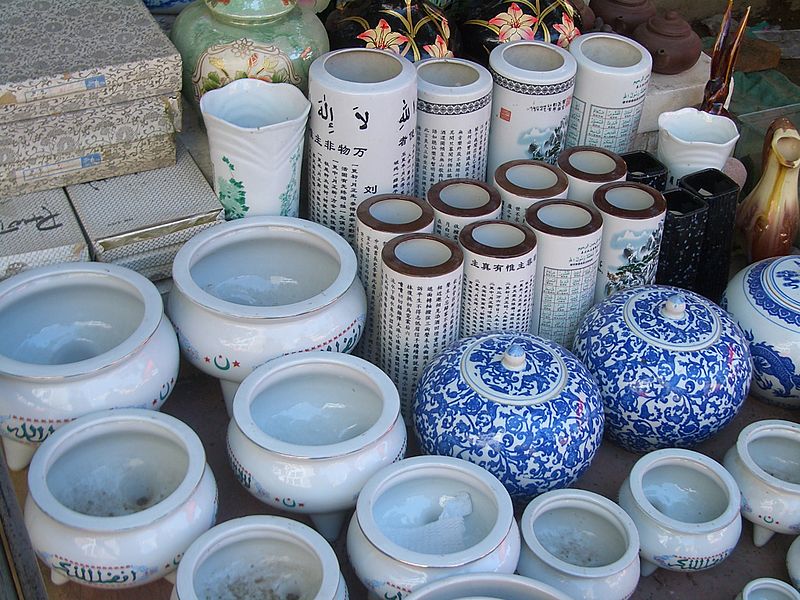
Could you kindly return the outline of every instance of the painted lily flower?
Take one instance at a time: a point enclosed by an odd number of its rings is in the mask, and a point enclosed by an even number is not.
[[[367,42],[366,48],[387,49],[400,54],[400,46],[408,41],[407,37],[397,32],[393,32],[390,26],[385,19],[380,19],[375,28],[367,30],[355,37]]]
[[[575,27],[573,19],[565,12],[562,15],[562,23],[553,25],[554,29],[560,33],[557,45],[563,48],[567,48],[572,40],[580,34],[579,29]]]
[[[423,50],[428,53],[431,57],[440,58],[452,58],[454,55],[452,51],[448,49],[447,44],[441,36],[437,34],[434,44],[427,45],[423,45]]]
[[[498,39],[501,43],[519,40],[534,40],[534,33],[532,28],[539,20],[534,16],[525,14],[515,2],[512,2],[508,8],[508,11],[499,14],[487,22],[490,24],[499,27]]]

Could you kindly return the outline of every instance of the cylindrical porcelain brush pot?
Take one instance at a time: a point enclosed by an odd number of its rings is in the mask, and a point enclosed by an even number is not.
[[[659,568],[682,572],[700,571],[714,567],[730,555],[739,540],[742,527],[739,505],[739,490],[733,478],[719,463],[697,452],[669,447],[646,454],[635,463],[619,492],[619,504],[631,517],[636,525],[640,539],[641,573],[647,577]]]
[[[229,459],[240,483],[254,496],[271,507],[302,514],[309,514],[320,533],[328,540],[336,540],[347,511],[355,505],[355,499],[365,483],[376,471],[404,457],[406,446],[406,429],[400,415],[400,403],[396,387],[380,369],[364,360],[347,354],[314,352],[285,356],[268,362],[248,376],[237,391],[227,438]]]
[[[564,489],[547,492],[534,499],[526,508],[520,523],[523,541],[518,572],[522,575],[548,584],[566,593],[569,597],[590,600],[625,600],[631,596],[639,581],[640,565],[639,554],[639,535],[631,518],[617,505],[603,496],[583,490]]]
[[[572,598],[547,584],[517,575],[512,575],[493,573],[475,573],[450,577],[432,582],[420,588],[407,597],[407,600],[518,600],[573,600]]]
[[[417,62],[417,120],[416,195],[424,198],[432,185],[446,179],[461,178],[485,180],[492,101],[492,76],[485,67],[467,60],[455,58],[437,58]]]
[[[0,431],[8,466],[13,470],[25,469],[39,444],[60,427],[81,415],[112,408],[134,407],[158,410],[172,391],[178,374],[179,354],[175,333],[164,313],[160,294],[151,282],[132,270],[105,263],[65,263],[25,271],[0,283]]]
[[[350,353],[359,340],[365,319],[366,303],[363,287],[358,279],[355,253],[346,241],[329,229],[310,221],[287,217],[251,217],[214,226],[195,236],[180,249],[173,264],[173,288],[169,296],[168,311],[175,325],[183,355],[198,369],[220,380],[229,415],[236,390],[243,379],[257,367],[269,360],[286,354],[318,350]]]
[[[569,184],[569,198],[576,201],[591,204],[594,193],[599,187],[605,184],[625,181],[627,174],[627,165],[620,155],[602,148],[586,146],[577,146],[565,150],[558,158],[557,165],[566,174]]]
[[[749,582],[737,596],[735,600],[800,600],[800,593],[789,585],[783,581],[771,578],[759,578]]]
[[[501,214],[501,199],[497,189],[481,181],[465,179],[449,179],[437,183],[430,188],[427,195],[427,199],[434,212],[434,233],[456,241],[462,228],[473,222],[489,219],[499,219]]]
[[[734,446],[726,453],[723,464],[737,482],[741,491],[741,510],[744,517],[753,523],[754,544],[759,548],[767,543],[775,533],[798,535],[800,531],[800,425],[789,421],[777,420],[764,420],[751,423],[741,431]]]
[[[433,232],[434,213],[429,204],[420,198],[396,194],[381,194],[364,200],[357,208],[356,254],[358,263],[358,276],[365,289],[367,304],[367,308],[364,332],[355,351],[357,355],[377,365],[379,358],[380,339],[379,339],[381,279],[381,252],[385,244],[394,237],[410,233],[429,233]]]
[[[490,473],[477,465],[455,458],[439,456],[421,456],[403,460],[379,471],[367,482],[358,498],[356,509],[348,530],[347,551],[355,573],[367,589],[370,599],[399,598],[430,582],[465,573],[513,573],[517,566],[520,549],[519,529],[514,519],[512,501],[502,484]]]
[[[220,598],[239,597],[255,599],[288,598],[323,600],[348,600],[348,591],[333,549],[317,532],[302,523],[278,516],[256,515],[233,519],[214,527],[195,540],[184,555],[179,565],[171,600],[203,600]],[[230,596],[235,591],[243,592],[242,596]]]
[[[36,553],[50,571],[54,584],[71,582],[104,589],[141,586],[172,574],[185,551],[194,540],[213,525],[217,508],[217,487],[200,439],[187,425],[169,415],[138,409],[105,410],[84,416],[61,428],[43,444],[32,460],[28,474],[28,495],[25,505],[25,523]]]
[[[502,164],[496,170],[493,177],[493,185],[499,191],[502,203],[502,209],[501,218],[505,220],[524,224],[526,210],[534,203],[551,199],[562,199],[567,197],[568,191],[568,179],[561,169],[544,162],[523,159],[510,161]]]

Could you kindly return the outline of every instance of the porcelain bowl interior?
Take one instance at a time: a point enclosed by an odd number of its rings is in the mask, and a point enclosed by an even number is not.
[[[617,166],[616,162],[609,156],[603,153],[589,149],[573,152],[568,159],[570,165],[579,172],[586,173],[590,175],[599,176],[609,174],[615,170]]]
[[[794,485],[800,485],[800,437],[793,429],[779,428],[765,428],[760,431],[756,430],[746,439],[746,453],[759,469],[769,476],[782,482]]]
[[[759,578],[748,583],[739,595],[736,600],[796,600],[800,599],[800,593],[784,582],[780,580],[769,578]]]
[[[571,600],[568,595],[544,583],[523,576],[495,573],[472,573],[452,576],[432,582],[416,590],[409,596],[407,600]]]

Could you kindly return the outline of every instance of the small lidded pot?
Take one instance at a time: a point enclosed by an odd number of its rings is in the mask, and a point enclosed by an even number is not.
[[[639,537],[633,521],[618,505],[604,497],[590,491],[568,489],[551,491],[537,497],[526,508],[521,519],[523,543],[518,571],[521,575],[549,584],[572,597],[587,600],[625,600],[631,596],[638,584],[640,571],[639,548]]]
[[[680,572],[700,571],[714,567],[728,557],[735,547],[741,534],[742,524],[739,506],[739,490],[733,478],[719,463],[700,453],[684,449],[668,448],[649,453],[638,460],[619,490],[619,505],[630,515],[638,530],[640,541],[641,572],[645,577],[659,568]]]
[[[606,432],[612,441],[629,451],[644,452],[660,448],[692,446],[712,437],[735,417],[746,398],[751,376],[750,352],[744,335],[727,313],[711,302],[689,291],[668,286],[650,285],[619,292],[594,307],[586,314],[575,336],[574,353],[583,361],[598,383],[606,412]]]
[[[645,47],[653,57],[653,72],[672,75],[680,73],[693,67],[701,55],[702,42],[686,20],[678,12],[670,10],[662,15],[656,14],[637,26],[631,37]]]
[[[753,379],[750,391],[752,395],[765,402],[787,408],[800,408],[800,257],[793,255],[766,259],[750,265],[735,275],[728,284],[720,303],[740,326],[749,342],[753,361]]]
[[[426,453],[458,457],[480,465],[500,479],[515,500],[528,501],[533,497],[546,491],[571,485],[589,466],[602,440],[604,417],[596,383],[582,364],[569,352],[554,342],[529,334],[491,333],[466,337],[435,357],[425,370],[418,385],[413,411],[414,422],[421,449]]]
[[[760,548],[776,533],[795,535],[800,534],[800,424],[783,420],[762,420],[750,424],[741,431],[734,446],[729,449],[722,463],[736,481],[741,491],[741,512],[744,517],[753,523],[754,544]]]

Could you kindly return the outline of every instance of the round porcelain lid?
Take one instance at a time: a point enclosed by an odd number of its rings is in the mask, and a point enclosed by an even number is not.
[[[755,264],[747,275],[746,286],[748,292],[756,306],[762,309],[771,320],[783,326],[788,322],[800,325],[800,256],[787,256],[776,259],[768,259]]]
[[[703,349],[715,343],[719,338],[722,326],[719,317],[710,306],[696,296],[682,294],[676,288],[648,287],[637,293],[631,294],[623,308],[623,318],[634,334],[656,347],[680,351],[694,351]]]
[[[467,383],[482,396],[503,404],[528,405],[542,402],[560,393],[569,377],[563,358],[550,348],[531,336],[507,334],[491,334],[478,339],[466,349],[461,359],[461,371]]]

